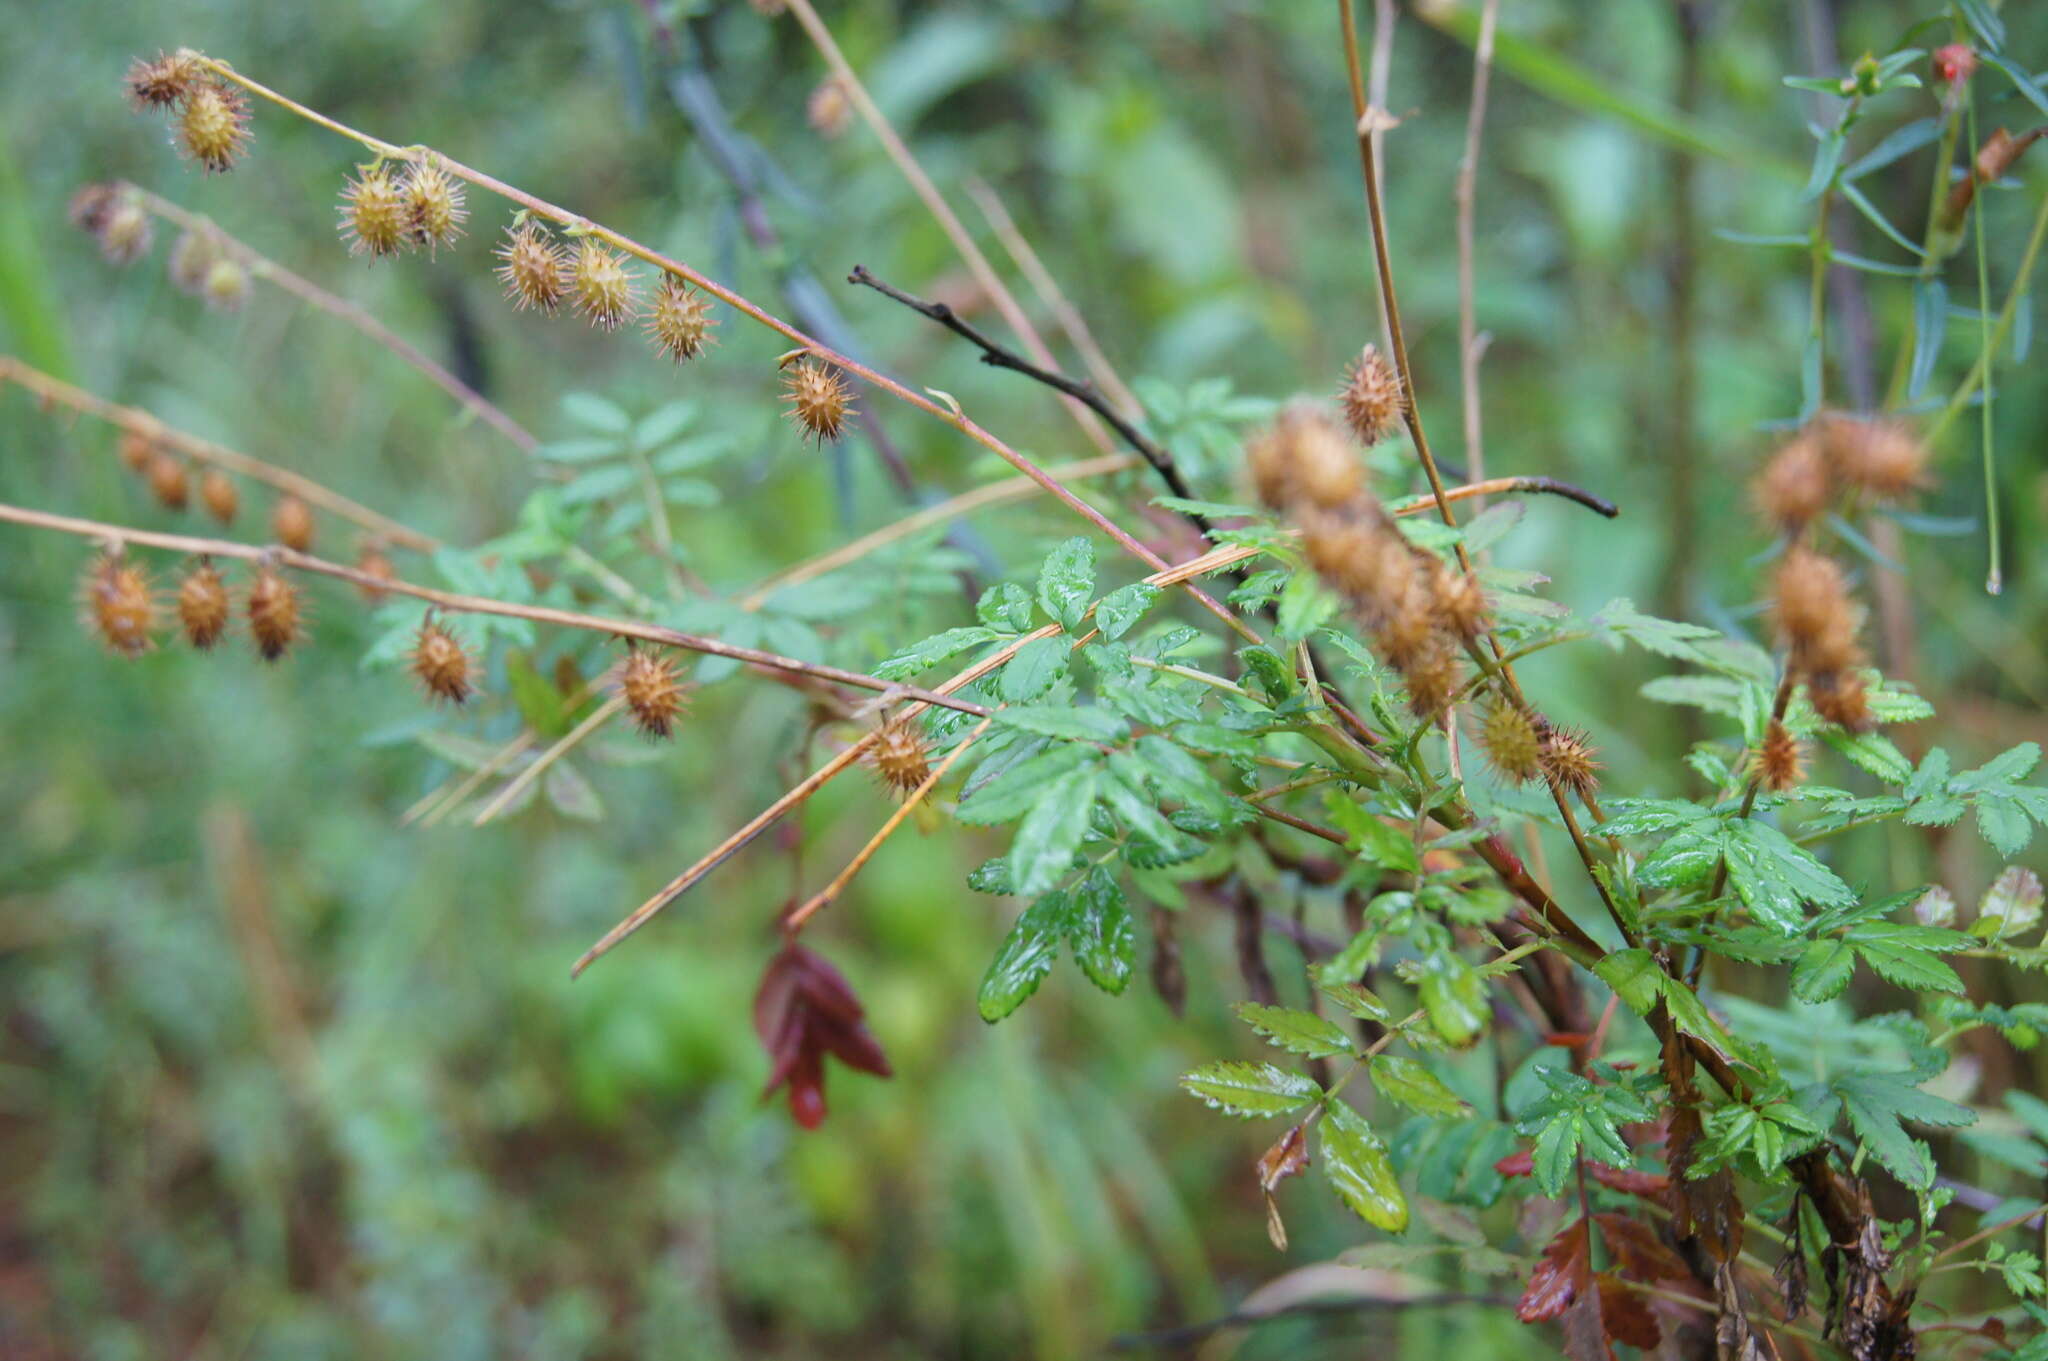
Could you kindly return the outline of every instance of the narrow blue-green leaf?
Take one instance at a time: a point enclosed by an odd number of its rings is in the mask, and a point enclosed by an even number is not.
[[[1868,220],[1888,238],[1912,255],[1924,259],[1925,251],[1891,224],[1877,207],[1853,184],[1845,182],[1838,186],[1840,193]]]
[[[1914,318],[1915,332],[1908,391],[1908,400],[1917,400],[1931,377],[1942,348],[1948,313],[1948,295],[1946,285],[1941,279],[1929,277],[1916,282],[1914,290]]]
[[[1767,247],[1777,247],[1806,249],[1812,245],[1811,237],[1803,234],[1762,234],[1750,233],[1724,228],[1717,228],[1713,233],[1717,238],[1738,244]]]
[[[1844,185],[1886,166],[1936,141],[1940,132],[1940,120],[1931,117],[1917,120],[1895,129],[1870,150],[1843,170],[1841,178]]]

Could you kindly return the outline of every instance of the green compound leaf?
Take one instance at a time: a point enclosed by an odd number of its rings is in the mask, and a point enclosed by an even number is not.
[[[1218,1061],[1201,1066],[1180,1078],[1184,1089],[1214,1108],[1239,1117],[1259,1117],[1281,1115],[1297,1109],[1321,1095],[1321,1090],[1311,1079],[1264,1062]]]

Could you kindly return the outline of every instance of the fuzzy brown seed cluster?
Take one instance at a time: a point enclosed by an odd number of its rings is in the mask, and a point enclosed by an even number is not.
[[[167,54],[160,52],[155,59],[135,58],[124,79],[131,106],[137,111],[169,109],[183,99],[201,74],[197,63],[189,54]]]
[[[916,790],[928,778],[930,771],[927,744],[914,719],[893,715],[878,727],[867,760],[879,778],[891,789],[906,795]]]
[[[650,739],[664,739],[670,736],[684,705],[684,689],[677,679],[673,662],[667,656],[634,647],[618,668],[616,687],[641,733]]]
[[[1755,757],[1753,769],[1764,787],[1773,792],[1782,792],[1798,785],[1804,780],[1806,771],[1805,755],[1801,745],[1781,721],[1773,720]]]
[[[177,105],[173,118],[175,138],[182,153],[210,173],[224,173],[232,169],[250,141],[248,103],[241,91],[216,79],[204,78],[192,82]]]
[[[89,567],[81,588],[83,615],[87,625],[110,651],[125,657],[134,658],[150,650],[157,619],[157,603],[151,583],[143,569],[112,552],[95,560]]]
[[[495,253],[501,263],[496,271],[510,300],[521,309],[532,307],[546,313],[554,313],[567,291],[565,262],[561,248],[544,228],[530,219],[514,228],[508,228],[506,238]]]
[[[850,123],[853,111],[844,86],[835,75],[820,83],[811,93],[806,103],[806,119],[812,129],[824,138],[835,139],[843,134]]]
[[[1367,344],[1346,370],[1340,399],[1346,422],[1361,444],[1371,447],[1390,435],[1406,413],[1407,401],[1400,379],[1393,366],[1375,345]]]
[[[224,526],[232,524],[239,510],[239,493],[234,481],[218,469],[209,469],[202,477],[200,487],[200,500],[210,515]]]
[[[185,462],[173,454],[159,449],[152,455],[147,472],[150,488],[157,501],[167,509],[183,511],[186,507],[189,499],[189,480]]]
[[[360,550],[355,565],[357,570],[371,577],[384,581],[396,581],[397,574],[395,568],[387,554],[377,544],[366,544]],[[358,583],[358,590],[368,603],[377,604],[386,598],[390,592],[380,587]]]
[[[1811,702],[1822,717],[1851,731],[1867,731],[1873,723],[1861,670],[1866,661],[1857,639],[1862,614],[1851,598],[1844,570],[1833,558],[1799,544],[1785,554],[1776,570],[1774,620],[1780,642],[1788,649],[1790,673],[1806,682]]]
[[[580,244],[569,270],[570,291],[576,307],[595,329],[613,331],[632,317],[637,309],[636,289],[638,277],[627,268],[623,257],[594,240],[586,239]]]
[[[447,627],[429,615],[422,623],[409,659],[411,672],[432,698],[460,705],[474,693],[472,658],[463,645]]]
[[[1829,464],[1837,480],[1880,503],[1897,503],[1927,488],[1931,481],[1926,470],[1930,454],[1924,442],[1902,422],[1892,419],[1867,419],[1838,415],[1823,417],[1821,424]]]
[[[1886,505],[1900,502],[1929,486],[1927,446],[1908,426],[1892,418],[1866,418],[1831,411],[1820,416],[1786,442],[1770,458],[1751,485],[1752,502],[1776,530],[1789,536],[1801,533],[1844,494],[1852,494]]]
[[[784,372],[784,390],[790,417],[817,443],[838,439],[852,410],[851,391],[836,370],[817,360],[806,358]]]
[[[1354,508],[1364,499],[1366,488],[1364,470],[1349,441],[1328,414],[1314,404],[1294,403],[1284,409],[1274,424],[1257,435],[1247,447],[1247,464],[1257,496],[1268,507],[1285,513],[1300,508],[1335,512]]]
[[[225,634],[231,614],[231,606],[227,590],[219,572],[210,562],[203,558],[186,572],[179,585],[176,604],[180,625],[189,643],[200,650],[211,650]]]
[[[131,428],[123,428],[118,441],[118,454],[124,466],[135,474],[145,474],[154,456],[155,448],[153,441],[143,431]]]
[[[297,589],[272,566],[267,563],[260,568],[248,591],[245,608],[251,634],[263,659],[274,662],[281,658],[302,638],[304,629],[301,604]]]
[[[154,240],[153,220],[148,212],[132,194],[115,185],[89,184],[74,193],[67,206],[67,218],[75,226],[93,236],[106,260],[117,267],[131,264],[149,252]]]
[[[711,304],[681,279],[666,275],[647,318],[646,331],[659,351],[679,363],[695,358],[711,345],[714,322],[710,315]]]
[[[277,542],[298,552],[309,552],[314,539],[315,525],[313,514],[306,502],[296,495],[286,494],[276,502],[272,516],[272,534]]]

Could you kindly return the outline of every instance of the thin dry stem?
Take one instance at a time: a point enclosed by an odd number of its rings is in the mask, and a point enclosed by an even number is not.
[[[759,609],[773,593],[840,569],[893,542],[975,510],[1037,494],[1043,489],[1030,479],[1019,477],[976,488],[904,517],[833,550],[773,574],[738,602],[739,608],[751,612]],[[1045,471],[1061,481],[1081,480],[1128,469],[1141,463],[1135,455],[1115,454],[1051,467]]]
[[[1474,480],[1484,480],[1485,472],[1478,370],[1482,349],[1476,321],[1474,230],[1478,164],[1486,110],[1499,0],[1485,0],[1475,50],[1473,80],[1463,156],[1460,162],[1455,193],[1457,224],[1461,385],[1467,473]]]
[[[269,561],[279,566],[347,581],[359,586],[420,599],[451,613],[495,615],[636,639],[724,657],[772,670],[912,699],[984,717],[988,707],[855,672],[734,645],[715,639],[631,620],[607,618],[547,607],[526,605],[422,587],[398,578],[380,576],[276,545],[256,546],[232,541],[149,531],[0,504],[0,520],[91,539],[248,561]]]
[[[114,187],[134,197],[147,211],[190,232],[206,234],[227,253],[237,258],[254,277],[265,278],[300,300],[343,321],[423,375],[526,452],[532,452],[539,441],[518,422],[413,345],[391,331],[366,310],[322,288],[228,234],[211,221],[149,191],[123,181]]]
[[[472,826],[481,827],[503,812],[520,794],[571,750],[592,735],[624,707],[625,700],[613,695],[581,722],[507,782],[472,819]]]
[[[521,206],[528,212],[564,225],[572,234],[593,238],[688,282],[784,337],[820,360],[948,424],[1035,481],[1132,556],[1158,571],[1167,567],[1164,560],[1097,509],[1047,475],[1044,470],[968,417],[957,403],[937,401],[820,342],[717,281],[634,240],[436,151],[432,153],[442,170]],[[193,53],[206,68],[273,104],[359,143],[384,158],[411,162],[425,158],[429,148],[404,148],[379,140],[327,117],[238,72],[226,63]],[[1251,642],[1263,641],[1232,611],[1192,585],[1189,595],[1227,626]]]
[[[1055,318],[1067,340],[1075,347],[1096,386],[1108,395],[1128,418],[1142,414],[1142,405],[1123,382],[1096,341],[1082,314],[1072,305],[1045,264],[1017,226],[995,190],[978,176],[970,176],[962,187],[975,202],[1001,244]]]
[[[858,873],[915,808],[952,769],[993,721],[993,717],[983,719],[920,783],[831,882],[826,887],[788,915],[784,923],[784,931],[793,937],[815,913],[836,900]]]
[[[925,171],[875,103],[809,0],[789,0],[788,6],[858,112],[924,206],[931,213],[984,292],[1036,362],[1047,369],[1054,366],[1053,356],[1026,314]],[[1101,420],[1076,400],[1068,399],[1064,402],[1087,437],[1106,455],[1116,445]]]
[[[174,448],[194,459],[295,495],[398,546],[430,553],[441,546],[437,540],[384,516],[301,475],[169,426],[147,411],[113,403],[42,372],[9,355],[0,355],[0,382],[10,381],[33,393]]]

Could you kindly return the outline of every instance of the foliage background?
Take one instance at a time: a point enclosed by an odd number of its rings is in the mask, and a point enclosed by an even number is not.
[[[1249,1167],[1261,1137],[1193,1118],[1173,1078],[1194,1059],[1242,1048],[1227,917],[1196,904],[1188,922],[1188,1021],[1145,992],[1113,1001],[1058,975],[1032,1007],[992,1030],[974,1018],[973,989],[1012,909],[961,887],[986,848],[955,832],[892,842],[817,936],[867,998],[896,1081],[834,1080],[832,1121],[810,1137],[754,1098],[767,1067],[746,1018],[775,908],[857,847],[880,796],[846,780],[811,808],[800,847],[764,843],[573,987],[566,965],[626,908],[779,790],[802,758],[802,706],[745,676],[706,687],[683,737],[652,762],[590,769],[608,816],[594,825],[540,805],[497,827],[395,831],[397,814],[449,772],[411,739],[430,719],[394,674],[357,667],[379,627],[344,594],[321,594],[315,644],[280,668],[168,650],[132,667],[104,659],[73,625],[77,543],[9,531],[0,552],[0,1348],[28,1357],[817,1355],[1083,1355],[1117,1332],[1212,1316],[1291,1264],[1326,1259],[1361,1235],[1319,1196],[1289,1204],[1294,1254],[1271,1252]],[[684,6],[734,123],[774,158],[767,203],[788,259],[764,259],[737,229],[733,197],[658,84],[638,7],[591,0],[377,0],[331,8],[215,0],[89,0],[14,26],[0,90],[0,316],[16,353],[187,428],[288,465],[458,544],[504,532],[534,478],[519,455],[393,359],[264,287],[240,315],[211,314],[167,286],[157,261],[114,272],[62,218],[78,183],[124,176],[194,208],[446,357],[545,439],[572,434],[557,398],[590,389],[640,413],[683,396],[734,451],[711,469],[723,506],[677,513],[692,570],[724,593],[901,513],[864,444],[815,454],[775,416],[772,338],[728,325],[713,357],[678,372],[638,343],[512,312],[483,268],[500,212],[485,203],[452,260],[363,266],[332,235],[346,144],[259,110],[254,160],[229,178],[187,173],[117,90],[128,57],[189,43],[378,136],[434,144],[774,300],[787,262],[824,278],[868,357],[940,389],[1044,462],[1086,452],[1050,401],[876,296],[837,286],[854,262],[925,294],[966,288],[948,245],[865,134],[819,138],[803,113],[822,68],[793,28],[736,3]],[[1624,117],[1684,102],[1684,46],[1669,4],[1515,0],[1503,31],[1591,79],[1563,101],[1498,75],[1480,186],[1478,279],[1490,470],[1565,476],[1625,506],[1612,525],[1538,503],[1507,550],[1576,606],[1621,594],[1723,627],[1750,629],[1756,550],[1740,483],[1797,401],[1806,261],[1716,240],[1711,229],[1798,232],[1808,106],[1779,77],[1826,68],[1794,6],[1710,5],[1695,116],[1729,154],[1699,156],[1697,213],[1674,212],[1675,150]],[[1377,327],[1330,7],[1031,0],[955,6],[863,0],[826,10],[849,54],[944,187],[974,172],[996,184],[1121,369],[1178,389],[1215,376],[1262,397],[1321,390]],[[2043,731],[2041,389],[2016,382],[1999,395],[2009,588],[1981,593],[1982,491],[1973,445],[1953,437],[1927,515],[1980,522],[1963,535],[1909,541],[1921,628],[1911,670],[1957,728],[1958,765]],[[1451,199],[1471,63],[1440,4],[1400,24],[1389,140],[1391,228],[1433,428],[1457,429]],[[1675,793],[1683,719],[1636,697],[1636,659],[1559,648],[1527,668],[1557,717],[1593,726],[1616,790]],[[174,524],[124,483],[105,427],[49,419],[14,392],[0,397],[0,500],[149,525]],[[1506,1311],[1464,1310],[1265,1329],[1244,1355],[1350,1355],[1359,1333],[1476,1356],[1548,1349]],[[832,629],[869,662],[946,622],[958,599],[890,588]],[[1944,854],[1900,837],[1843,873],[1939,879],[1969,901],[1998,869],[1968,837]],[[940,426],[879,412],[925,489],[941,496],[994,476]],[[1068,522],[1031,502],[975,517],[974,541],[1024,577]],[[1920,7],[1862,2],[1837,14],[1841,59],[1890,44]],[[2043,172],[1991,209],[1995,293]],[[1688,337],[1673,324],[1673,270],[1687,240],[1697,252],[1698,319]],[[1867,187],[1916,233],[1926,185],[1900,174]],[[1673,405],[1675,356],[1690,343],[1701,375],[1693,420]],[[2014,52],[2048,53],[2048,19],[2008,5]],[[1867,288],[1880,338],[1904,325],[1905,286]],[[1300,987],[1296,956],[1274,942],[1283,992]]]

